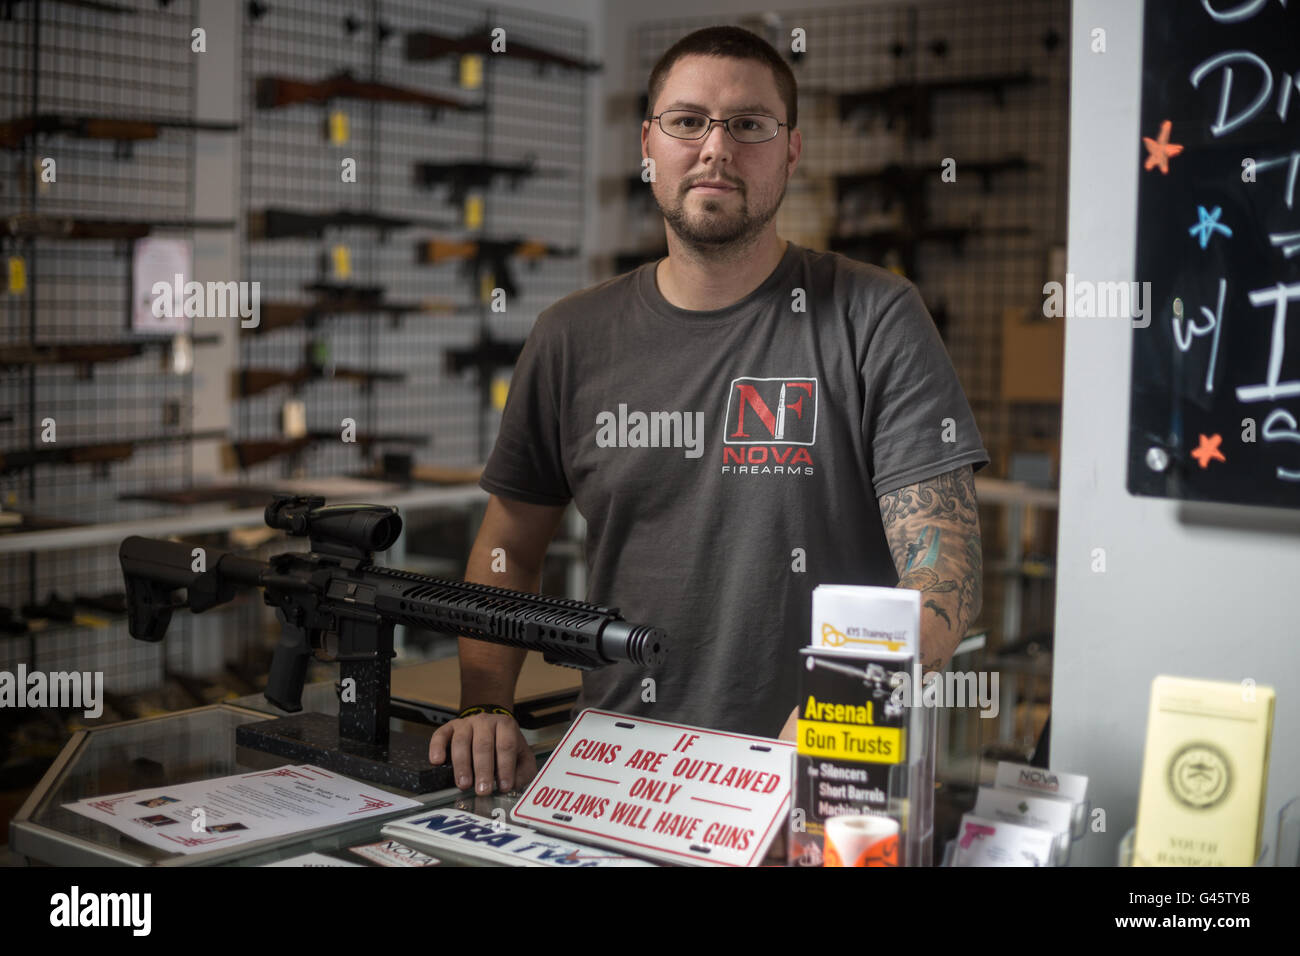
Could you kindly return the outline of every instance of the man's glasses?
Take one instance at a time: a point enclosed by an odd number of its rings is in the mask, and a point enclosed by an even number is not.
[[[671,110],[650,118],[658,121],[661,131],[672,137],[685,140],[700,140],[707,136],[715,123],[722,124],[732,138],[738,143],[749,144],[766,142],[776,137],[781,127],[786,125],[769,116],[758,114],[743,114],[724,119],[716,119],[695,111],[683,110]]]

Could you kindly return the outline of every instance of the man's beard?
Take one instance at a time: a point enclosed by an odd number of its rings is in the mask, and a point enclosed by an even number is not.
[[[744,246],[754,239],[775,216],[784,198],[786,184],[782,184],[780,193],[769,208],[751,214],[746,191],[738,188],[741,200],[739,208],[731,212],[723,212],[723,202],[728,201],[725,196],[705,198],[698,211],[688,216],[685,209],[688,195],[681,196],[675,206],[667,207],[656,198],[656,202],[668,225],[683,242],[698,247],[713,247]]]

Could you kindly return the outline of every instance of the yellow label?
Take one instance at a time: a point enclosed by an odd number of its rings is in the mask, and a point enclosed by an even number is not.
[[[907,646],[907,641],[882,638],[871,638],[851,637],[828,623],[823,622],[821,629],[821,642],[823,646],[840,647],[848,643],[881,646],[892,652],[896,652]]]
[[[490,303],[496,286],[495,281],[495,277],[489,270],[485,270],[481,273],[480,280],[480,300],[484,303]]]
[[[459,80],[461,88],[467,90],[477,89],[482,85],[483,75],[483,65],[482,56],[478,54],[467,54],[460,57],[459,74]]]
[[[332,110],[329,115],[328,122],[329,140],[332,145],[341,145],[347,143],[349,139],[349,123],[347,114],[340,110]]]
[[[482,197],[476,194],[472,194],[466,197],[464,208],[464,226],[469,229],[478,229],[482,227],[484,215],[484,202]]]
[[[348,247],[342,244],[331,247],[331,258],[334,277],[338,279],[347,279],[351,277],[350,251]]]
[[[26,278],[25,261],[20,257],[12,256],[8,258],[8,291],[13,294],[19,294],[26,291]]]
[[[799,754],[849,761],[894,764],[903,763],[905,756],[903,728],[851,725],[799,719],[797,723],[797,750]]]
[[[504,410],[509,390],[509,381],[507,378],[499,377],[493,380],[491,390],[491,400],[493,408],[500,412]]]
[[[290,439],[302,437],[307,434],[306,410],[304,401],[297,399],[286,400],[281,410],[282,430],[285,437]]]

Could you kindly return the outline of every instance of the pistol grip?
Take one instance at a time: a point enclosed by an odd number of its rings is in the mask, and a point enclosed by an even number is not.
[[[307,668],[310,660],[311,650],[305,629],[287,623],[284,619],[283,611],[279,611],[283,627],[281,637],[274,652],[267,686],[264,695],[266,699],[280,709],[290,713],[302,711],[301,699]]]

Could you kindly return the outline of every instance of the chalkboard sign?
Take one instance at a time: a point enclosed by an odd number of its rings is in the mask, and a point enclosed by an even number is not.
[[[1140,168],[1134,294],[1143,308],[1134,310],[1127,489],[1132,493],[1194,500],[1300,507],[1300,2],[1281,0],[1145,0],[1140,141],[1134,144]]]

